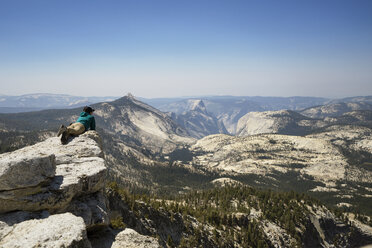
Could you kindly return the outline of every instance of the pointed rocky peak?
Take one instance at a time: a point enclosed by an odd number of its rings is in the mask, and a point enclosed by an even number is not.
[[[153,107],[141,101],[136,99],[131,93],[128,93],[128,94],[110,103],[116,107],[122,108],[123,107],[128,107],[134,110],[134,109],[138,110],[139,109],[144,109],[142,110],[153,112],[160,116],[164,117],[167,115],[165,114]]]
[[[187,107],[187,111],[196,111],[205,113],[207,112],[206,107],[204,103],[201,99],[198,99],[194,100],[188,100]]]
[[[129,93],[125,96],[129,99],[134,100],[135,98],[133,94]]]
[[[117,100],[113,101],[113,103],[121,104],[131,102],[136,101],[136,99],[133,94],[129,93],[128,94],[123,96],[123,97],[118,98]]]

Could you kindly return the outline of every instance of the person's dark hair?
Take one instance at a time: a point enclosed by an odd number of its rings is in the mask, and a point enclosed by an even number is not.
[[[83,110],[83,111],[87,113],[91,113],[95,111],[95,110],[88,106],[85,106]]]

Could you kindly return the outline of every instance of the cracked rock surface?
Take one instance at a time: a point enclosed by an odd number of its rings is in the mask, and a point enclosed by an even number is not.
[[[87,235],[87,231],[107,227],[109,223],[108,212],[104,190],[105,180],[107,171],[103,157],[101,141],[99,135],[94,131],[89,131],[84,134],[70,140],[67,145],[61,145],[60,139],[55,136],[37,144],[9,153],[1,154],[0,159],[0,247],[92,247]]]

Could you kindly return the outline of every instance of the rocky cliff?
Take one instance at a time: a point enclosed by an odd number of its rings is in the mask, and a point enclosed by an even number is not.
[[[65,146],[61,145],[58,138],[50,138],[45,141],[13,152],[0,155],[0,247],[92,247],[90,240],[94,233],[107,229],[110,222],[107,199],[104,192],[105,181],[107,170],[103,156],[102,145],[99,135],[93,131],[89,131],[84,134],[73,139]],[[156,248],[157,242],[154,238],[146,238],[132,230],[128,230],[119,234],[115,242],[116,234],[107,241],[114,247],[122,247],[123,242],[128,245],[134,242],[141,248],[141,242],[150,241]]]
[[[219,134],[217,133],[227,134],[228,133],[224,125],[221,121],[218,121],[216,117],[208,112],[202,100],[188,100],[188,106],[186,110],[178,115],[174,113],[171,114],[172,119],[187,131],[192,137],[197,138],[201,138],[211,134]]]

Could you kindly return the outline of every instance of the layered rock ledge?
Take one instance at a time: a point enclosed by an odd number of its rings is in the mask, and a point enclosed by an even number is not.
[[[104,158],[101,139],[96,131],[88,131],[82,135],[71,139],[67,145],[61,145],[59,138],[55,137],[25,148],[13,152],[0,155],[0,247],[9,248],[20,247],[48,247],[52,248],[61,247],[67,248],[78,247],[84,248],[99,247],[160,247],[156,239],[136,233],[133,229],[126,229],[121,232],[113,230],[109,227],[109,216],[108,201],[104,189],[107,170]],[[110,234],[101,237],[102,232]],[[98,241],[95,237],[99,237]]]
[[[0,155],[0,247],[36,247],[40,245],[44,247],[92,247],[87,237],[87,230],[109,225],[108,213],[104,188],[107,169],[105,163],[99,135],[94,131],[89,131],[84,134],[74,138],[66,145],[61,145],[59,138],[50,138],[45,141],[13,152]]]
[[[48,210],[52,213],[64,212],[73,199],[82,195],[93,194],[103,189],[106,171],[105,162],[103,158],[103,153],[100,147],[100,139],[96,132],[90,131],[72,140],[65,146],[61,145],[58,137],[51,138],[43,142],[13,152],[0,155],[0,213],[19,210],[32,211]]]
[[[46,217],[40,215],[38,219],[37,216],[22,212],[19,212],[0,218],[0,247],[7,248],[41,247],[92,247],[87,237],[86,228],[83,219],[70,213],[57,214]],[[12,223],[15,217],[25,221],[18,223]],[[33,217],[33,218],[28,220],[27,219]]]

